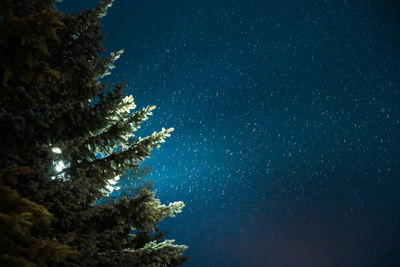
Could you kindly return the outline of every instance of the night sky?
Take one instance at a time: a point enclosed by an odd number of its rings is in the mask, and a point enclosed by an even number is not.
[[[138,106],[157,105],[154,115],[142,125],[138,135],[144,136],[162,128],[175,127],[172,136],[143,164],[153,169],[147,178],[155,180],[156,196],[166,203],[181,200],[187,205],[181,214],[160,224],[161,230],[171,230],[166,236],[190,247],[185,254],[191,258],[185,266],[192,267],[217,266],[400,266],[400,111],[400,3],[388,0],[355,1],[349,0],[299,1],[255,0],[154,0],[136,1],[120,0],[115,2],[104,19],[107,51],[125,50],[111,76],[104,80],[115,83],[125,80]],[[77,6],[75,1],[65,1],[59,8],[69,13],[94,5],[97,1],[86,1]]]

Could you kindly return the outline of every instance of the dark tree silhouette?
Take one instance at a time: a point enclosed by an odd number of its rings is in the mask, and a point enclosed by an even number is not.
[[[165,129],[143,138],[137,137],[133,134],[152,112],[154,106],[132,112],[135,107],[132,96],[124,96],[124,84],[117,84],[111,91],[108,84],[101,84],[100,79],[109,73],[122,51],[112,53],[107,57],[100,57],[99,53],[104,52],[100,21],[113,1],[107,0],[90,9],[74,15],[64,15],[56,9],[54,0],[0,0],[0,121],[1,133],[0,150],[0,266],[174,266],[182,264],[187,258],[182,255],[187,246],[173,244],[174,240],[164,240],[162,235],[155,233],[155,223],[179,213],[184,205],[180,201],[163,206],[148,187],[143,186],[130,194],[111,203],[94,204],[106,195],[108,182],[118,176],[124,177],[125,170],[137,168],[154,147],[158,147],[173,129]]]

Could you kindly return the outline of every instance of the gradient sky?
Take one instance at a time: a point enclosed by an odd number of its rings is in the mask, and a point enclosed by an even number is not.
[[[171,230],[167,236],[189,246],[186,255],[192,257],[185,266],[192,267],[215,266],[400,266],[400,138],[400,26],[398,1],[354,1],[350,0],[300,1],[250,0],[156,0],[136,1],[120,0],[115,2],[104,19],[107,48],[109,52],[121,49],[125,50],[108,81],[117,82],[125,80],[139,107],[157,105],[154,115],[144,123],[139,134],[144,136],[164,127],[175,127],[172,137],[144,163],[154,169],[147,178],[155,180],[158,197],[165,203],[182,199],[186,204],[183,213],[162,223],[161,230]],[[95,1],[86,1],[78,6],[75,1],[66,1],[59,7],[66,12],[74,12],[94,5]]]

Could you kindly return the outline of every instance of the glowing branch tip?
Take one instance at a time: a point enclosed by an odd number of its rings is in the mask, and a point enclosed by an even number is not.
[[[51,150],[53,153],[60,154],[62,153],[61,149],[57,147],[53,147]]]

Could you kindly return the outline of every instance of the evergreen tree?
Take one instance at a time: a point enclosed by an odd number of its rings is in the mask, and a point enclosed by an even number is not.
[[[109,181],[110,194],[96,202],[98,204],[107,204],[112,205],[116,203],[120,199],[124,197],[129,198],[137,196],[143,189],[152,190],[155,182],[144,177],[152,170],[147,166],[143,168],[137,168],[131,169],[126,171],[124,175],[115,177],[115,179]]]
[[[113,0],[107,0],[90,9],[74,15],[64,15],[56,9],[54,0],[0,0],[0,125],[1,129],[0,160],[0,266],[177,266],[187,260],[183,253],[187,246],[175,245],[173,240],[164,240],[161,234],[157,234],[155,224],[167,217],[174,217],[184,205],[182,201],[163,206],[147,185],[111,203],[94,204],[107,195],[107,185],[116,177],[122,177],[127,169],[135,170],[144,159],[151,156],[150,152],[167,138],[173,129],[165,129],[143,138],[137,137],[133,134],[155,109],[154,105],[134,112],[135,105],[132,96],[124,96],[124,84],[117,84],[111,91],[108,84],[101,84],[100,79],[109,73],[122,51],[117,51],[106,57],[102,57],[98,54],[104,51],[100,20]]]

